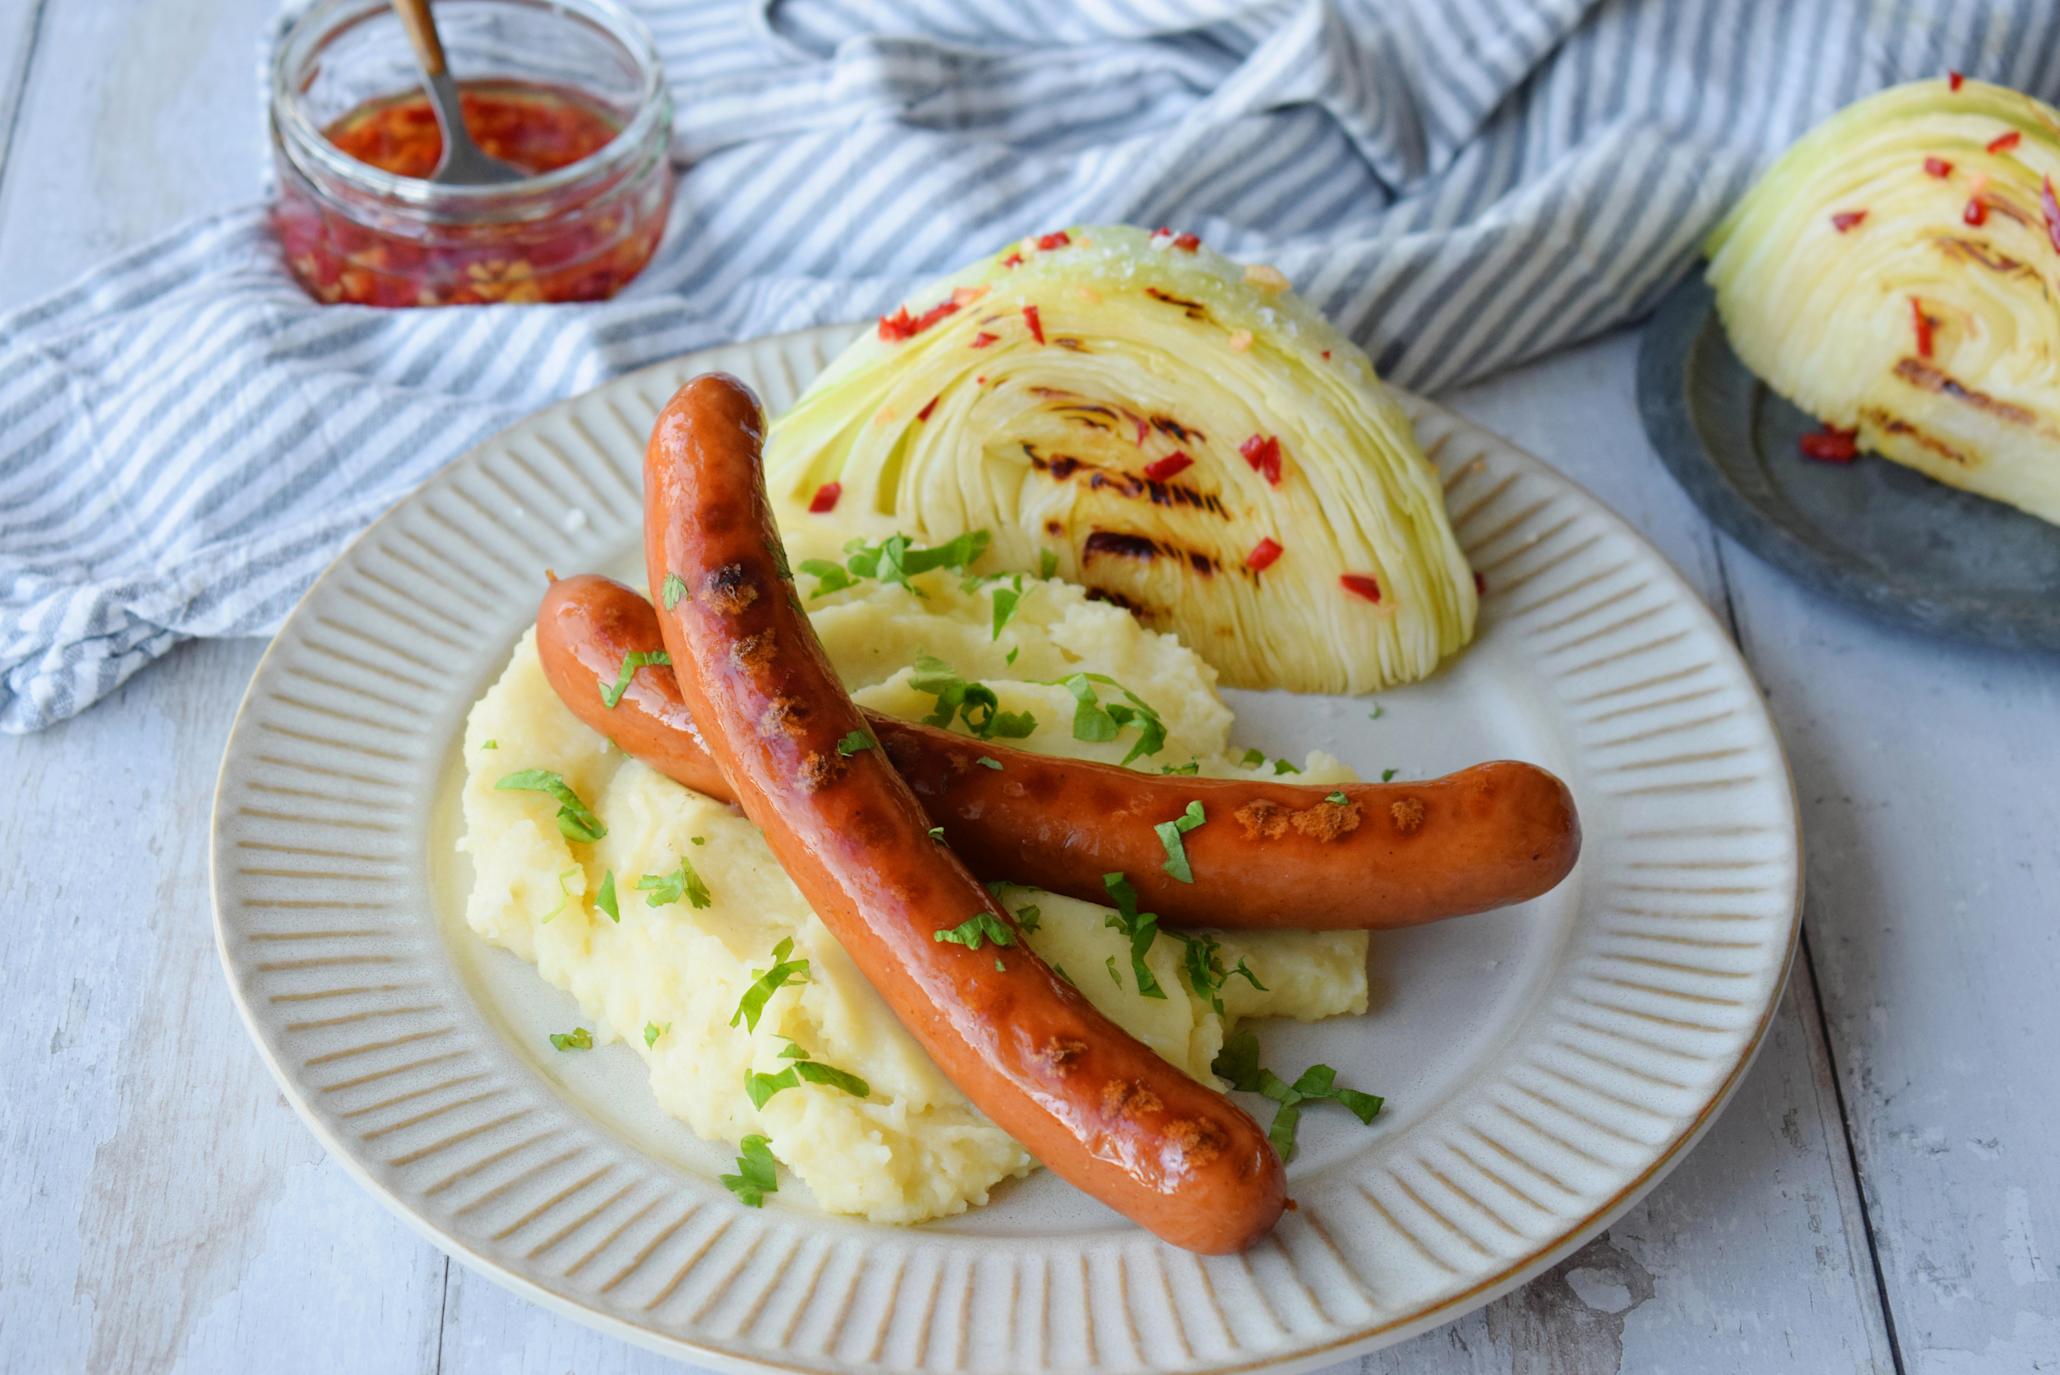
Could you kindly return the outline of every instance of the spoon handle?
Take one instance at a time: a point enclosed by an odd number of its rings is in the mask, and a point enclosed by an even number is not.
[[[447,68],[443,48],[430,12],[429,0],[392,0],[393,7],[401,20],[422,71],[431,78],[445,76]]]

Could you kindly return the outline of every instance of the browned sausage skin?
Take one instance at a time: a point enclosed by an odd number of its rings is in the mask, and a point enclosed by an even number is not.
[[[1285,1205],[1283,1168],[1256,1124],[1221,1095],[1188,1078],[1108,1020],[1021,944],[1008,917],[951,852],[928,836],[929,817],[880,749],[856,744],[870,729],[840,685],[792,591],[758,468],[762,421],[755,397],[733,378],[711,373],[688,381],[659,415],[646,460],[646,557],[652,596],[663,607],[668,583],[681,592],[659,620],[684,701],[743,810],[761,828],[788,875],[895,1013],[967,1098],[1055,1172],[1175,1245],[1210,1253],[1240,1250],[1268,1231]],[[1007,932],[1007,944],[974,948],[937,937],[976,916]]]
[[[1106,900],[1102,875],[1122,870],[1139,892],[1141,905],[1170,925],[1254,929],[1381,929],[1411,925],[1524,901],[1551,889],[1571,870],[1579,851],[1579,827],[1571,795],[1557,777],[1528,764],[1494,761],[1424,783],[1300,786],[1273,781],[1156,775],[1082,761],[1048,758],[867,711],[866,723],[958,855],[982,879],[1014,881],[1094,901]],[[630,754],[689,787],[727,801],[733,796],[696,733],[674,677],[657,666],[637,671],[614,709],[601,700],[628,655],[663,648],[657,614],[639,593],[605,577],[585,575],[555,581],[539,606],[537,644],[547,678],[574,714]],[[1201,801],[1207,821],[1184,837],[1193,883],[1172,877],[1155,826],[1182,814],[1190,801]],[[1003,764],[999,771],[977,764],[985,755]]]

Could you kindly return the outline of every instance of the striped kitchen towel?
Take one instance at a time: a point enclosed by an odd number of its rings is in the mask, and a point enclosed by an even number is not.
[[[2049,0],[1082,0],[641,0],[677,95],[674,153],[684,173],[660,256],[626,294],[609,304],[388,311],[312,305],[283,272],[257,202],[182,228],[0,322],[0,728],[31,731],[79,711],[185,637],[267,633],[347,538],[446,460],[527,412],[632,367],[717,341],[887,312],[920,280],[1024,234],[1074,222],[1125,221],[1190,229],[1229,254],[1276,263],[1400,384],[1444,388],[1636,317],[1681,272],[1721,210],[1783,145],[1833,109],[1879,86],[1955,68],[2053,99],[2060,94],[2060,31]]]

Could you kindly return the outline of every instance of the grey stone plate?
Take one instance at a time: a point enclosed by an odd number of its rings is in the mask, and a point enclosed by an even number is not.
[[[1641,340],[1637,395],[1647,435],[1673,476],[1716,524],[1759,556],[1804,583],[1882,617],[1945,635],[2012,648],[2060,650],[2060,527],[1955,489],[1871,454],[1846,467],[1812,461],[1801,455],[1797,441],[1817,423],[1767,388],[1737,359],[1714,309],[1712,293],[1698,273],[1664,298]]]

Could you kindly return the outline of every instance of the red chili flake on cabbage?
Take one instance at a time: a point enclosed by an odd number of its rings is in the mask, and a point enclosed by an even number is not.
[[[983,349],[996,341],[998,336],[982,330],[969,341],[969,347],[976,349]]]
[[[1201,242],[1198,236],[1192,233],[1182,233],[1173,238],[1172,247],[1185,252],[1192,253],[1197,251]]]
[[[1071,241],[1066,231],[1058,231],[1040,237],[1037,241],[1037,248],[1043,251],[1049,251],[1062,247],[1070,245]]]
[[[1331,359],[1333,353],[1327,349],[1321,352],[1322,359],[1327,361]]]
[[[1911,305],[1918,353],[1921,358],[1931,358],[1934,352],[1933,343],[1934,322],[1924,311],[1919,298],[1911,297]]]
[[[1474,588],[1478,597],[1486,595],[1486,582],[1483,574],[1478,571],[1472,571],[1472,577]]]
[[[1382,590],[1377,580],[1370,575],[1347,573],[1339,575],[1339,583],[1343,589],[1372,603],[1379,604],[1382,599]]]
[[[1868,212],[1864,210],[1834,213],[1831,217],[1831,223],[1836,231],[1843,234],[1864,221]]]
[[[2047,175],[2042,180],[2040,201],[2044,221],[2049,239],[2056,252],[2060,252],[2060,197],[2056,197],[2054,185],[2051,176]]]
[[[1146,443],[1150,432],[1150,427],[1147,421],[1142,417],[1135,417],[1136,444],[1141,447]]]
[[[2021,141],[2021,131],[2011,130],[1997,137],[1986,145],[1986,151],[1992,154],[2002,153],[2016,147]]]
[[[1951,91],[1956,92],[1960,91],[1964,82],[1964,76],[1960,71],[1949,71],[1949,86]]]
[[[918,412],[916,419],[920,421],[927,421],[935,409],[941,397],[935,396]]]
[[[1255,434],[1242,443],[1239,450],[1253,470],[1262,474],[1270,485],[1278,486],[1282,478],[1282,461],[1280,448],[1277,438]]]
[[[808,511],[813,514],[828,513],[834,509],[841,495],[841,483],[833,481],[824,484],[817,489],[808,505]]]
[[[1026,323],[1031,334],[1038,344],[1042,345],[1046,342],[1040,319],[1038,307],[1034,305],[1026,305],[1022,311]]]
[[[1025,261],[1020,252],[1012,252],[1002,260],[1002,266],[1011,269],[1018,267]]]
[[[1175,451],[1149,464],[1144,470],[1144,476],[1150,481],[1163,482],[1192,466],[1194,461],[1182,451]]]
[[[1985,223],[1987,212],[1985,204],[1978,196],[1969,200],[1963,211],[1963,222],[1971,226],[1979,226]]]
[[[1255,572],[1262,571],[1273,564],[1283,554],[1283,547],[1269,536],[1258,542],[1246,557],[1245,566]]]
[[[878,329],[879,336],[883,341],[894,342],[904,341],[915,336],[960,309],[960,303],[948,299],[919,316],[912,317],[904,304],[894,315],[880,317]]]
[[[1926,157],[1923,163],[1923,167],[1926,173],[1936,178],[1945,178],[1949,176],[1952,170],[1953,164],[1949,161],[1935,157]]]
[[[1801,454],[1816,461],[1840,465],[1851,464],[1858,457],[1857,431],[1842,429],[1826,422],[1821,429],[1802,435],[1798,441]]]

